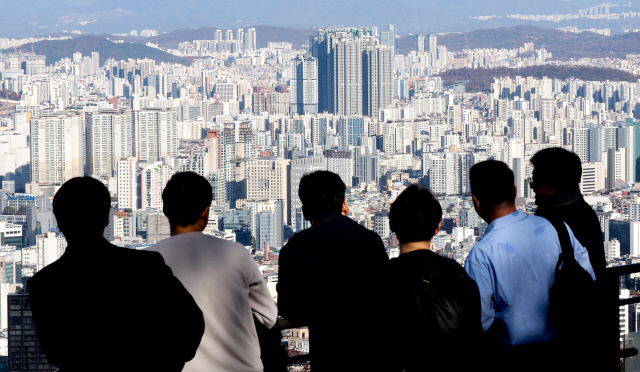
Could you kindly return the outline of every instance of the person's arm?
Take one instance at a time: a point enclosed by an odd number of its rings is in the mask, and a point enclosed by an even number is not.
[[[313,297],[312,290],[313,283],[305,282],[305,278],[296,268],[296,266],[291,257],[290,251],[295,249],[295,235],[284,248],[280,251],[279,262],[279,271],[277,288],[278,296],[278,314],[297,326],[309,326],[309,306],[308,301]]]
[[[268,289],[265,281],[256,264],[251,257],[251,256],[245,249],[245,256],[244,260],[246,268],[247,278],[247,282],[249,290],[249,301],[254,317],[269,329],[273,327],[277,321],[277,308],[273,299]]]
[[[481,310],[481,316],[483,332],[487,332],[493,323],[495,314],[494,301],[494,287],[493,278],[488,264],[482,254],[477,248],[473,248],[468,257],[465,264],[465,269],[470,277],[476,282],[480,294]]]
[[[573,248],[575,260],[579,263],[579,265],[587,271],[595,281],[597,279],[593,268],[591,262],[588,251],[578,240],[567,223],[564,223],[567,228]]]
[[[175,334],[171,335],[177,340],[181,340],[174,345],[172,359],[177,359],[181,362],[186,362],[194,358],[201,341],[205,328],[204,318],[202,312],[191,295],[182,284],[173,274],[169,266],[166,265],[160,253],[154,252],[153,257],[148,266],[155,269],[151,277],[155,278],[153,285],[158,290],[157,307],[156,311],[164,312],[167,319],[172,319],[179,320],[180,325],[172,329]],[[156,326],[161,328],[161,323]]]

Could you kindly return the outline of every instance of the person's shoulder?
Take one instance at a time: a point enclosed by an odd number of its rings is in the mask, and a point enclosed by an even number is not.
[[[162,254],[176,250],[185,251],[185,250],[202,248],[209,249],[222,249],[236,251],[248,251],[239,243],[230,241],[202,233],[189,233],[175,236],[163,240],[148,248],[147,251],[154,251]]]
[[[39,271],[32,277],[27,281],[27,289],[30,291],[37,289],[44,286],[53,285],[57,282],[59,277],[66,274],[68,269],[66,268],[63,260],[59,259],[58,260],[48,265]]]

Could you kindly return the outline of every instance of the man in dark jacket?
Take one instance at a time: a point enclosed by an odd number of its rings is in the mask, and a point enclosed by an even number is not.
[[[579,188],[582,174],[582,168],[580,159],[576,154],[561,148],[557,147],[544,149],[536,153],[529,161],[534,167],[530,184],[531,188],[535,193],[536,204],[538,205],[535,215],[550,219],[556,219],[564,221],[570,228],[580,243],[587,249],[592,267],[597,279],[602,277],[606,264],[602,232],[598,218],[595,212],[584,200]]]
[[[442,214],[441,206],[429,191],[413,185],[402,192],[393,203],[390,210],[390,227],[400,242],[400,256],[390,261],[389,280],[390,308],[389,317],[393,332],[393,339],[403,341],[393,343],[390,348],[393,358],[393,371],[466,371],[480,368],[481,363],[475,353],[482,330],[480,295],[478,286],[467,274],[460,264],[451,259],[440,256],[431,250],[431,238],[438,233]],[[464,349],[464,357],[459,356]]]
[[[104,239],[103,230],[109,222],[110,196],[105,186],[94,178],[85,177],[71,179],[63,185],[54,197],[53,210],[60,229],[64,234],[68,245],[62,257],[36,274],[27,283],[34,323],[40,346],[48,361],[62,372],[73,371],[181,371],[185,363],[194,357],[204,331],[203,315],[193,299],[157,252],[141,251],[116,247]]]
[[[327,171],[318,171],[302,177],[299,192],[304,216],[313,226],[294,235],[280,252],[279,263],[278,304],[279,314],[297,326],[309,326],[311,363],[314,371],[338,371],[371,370],[382,367],[385,337],[384,332],[388,326],[379,302],[383,297],[381,291],[382,276],[389,261],[383,243],[377,234],[361,226],[346,216],[348,207],[345,197],[346,187],[338,175]]]
[[[590,262],[596,277],[599,293],[590,294],[595,300],[589,305],[592,311],[599,315],[590,321],[588,335],[581,336],[582,342],[571,342],[573,347],[578,349],[584,356],[572,365],[577,369],[592,370],[607,370],[617,368],[615,355],[610,355],[604,352],[608,350],[614,352],[618,349],[614,343],[617,330],[617,307],[611,306],[607,309],[604,303],[616,302],[615,293],[606,302],[605,297],[610,295],[603,289],[606,284],[606,262],[601,225],[595,212],[585,201],[579,189],[582,173],[582,167],[580,159],[576,154],[559,147],[544,149],[536,153],[530,160],[534,167],[530,185],[535,193],[537,209],[534,215],[566,222],[576,238],[587,250]]]

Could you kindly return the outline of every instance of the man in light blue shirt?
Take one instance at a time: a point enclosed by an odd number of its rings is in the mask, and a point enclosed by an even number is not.
[[[504,329],[502,336],[505,345],[522,345],[546,342],[555,337],[555,330],[549,316],[549,291],[555,280],[555,270],[561,251],[558,235],[552,224],[544,218],[529,215],[517,210],[514,203],[516,192],[513,172],[502,162],[490,160],[474,165],[469,172],[474,206],[477,212],[489,225],[482,239],[471,251],[466,261],[465,268],[471,278],[475,280],[480,290],[483,331],[487,332],[494,322],[501,322],[499,329]],[[586,249],[581,245],[567,225],[576,261],[595,279]]]

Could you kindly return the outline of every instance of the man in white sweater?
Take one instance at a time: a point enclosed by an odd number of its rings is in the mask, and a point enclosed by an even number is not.
[[[168,183],[162,194],[165,215],[169,218],[171,229],[171,238],[162,241],[148,249],[161,253],[166,263],[192,296],[204,314],[205,331],[195,357],[186,364],[183,371],[189,372],[210,371],[263,371],[259,343],[253,316],[268,328],[272,328],[277,320],[277,308],[257,267],[248,251],[240,244],[203,234],[208,221],[209,207],[212,200],[212,188],[206,179],[194,173],[185,172],[175,174]],[[167,319],[177,327],[181,325],[180,319]]]

